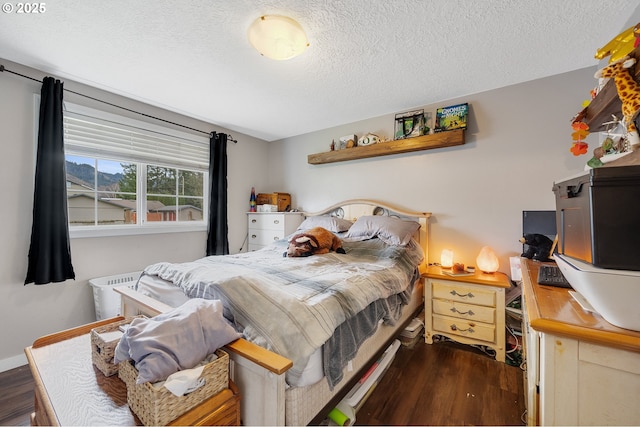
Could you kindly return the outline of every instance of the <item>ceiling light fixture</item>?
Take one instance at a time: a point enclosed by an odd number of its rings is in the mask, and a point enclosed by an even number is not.
[[[254,21],[248,30],[248,39],[252,46],[262,55],[275,60],[287,60],[299,55],[304,52],[309,45],[309,43],[304,30],[299,23],[288,17],[277,15],[264,15]]]

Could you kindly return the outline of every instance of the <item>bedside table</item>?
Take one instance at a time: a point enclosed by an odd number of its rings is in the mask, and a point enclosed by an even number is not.
[[[473,344],[486,346],[492,348],[496,351],[496,361],[505,362],[505,290],[511,286],[509,279],[504,273],[497,272],[491,274],[479,272],[469,275],[452,276],[444,273],[442,267],[430,266],[424,275],[427,279],[425,290],[425,341],[428,345],[433,343],[433,335],[441,335],[464,344]]]

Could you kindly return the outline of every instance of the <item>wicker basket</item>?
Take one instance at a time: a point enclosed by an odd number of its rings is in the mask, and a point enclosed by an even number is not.
[[[118,365],[113,364],[115,349],[120,339],[120,337],[105,341],[103,334],[117,331],[121,325],[130,324],[134,317],[126,319],[95,328],[91,330],[92,362],[105,376],[110,376],[118,372]],[[143,316],[135,316],[139,317]]]
[[[157,387],[150,383],[136,384],[138,372],[129,360],[120,363],[119,376],[127,385],[127,401],[130,408],[138,417],[144,425],[166,425],[170,422],[212,396],[227,388],[229,380],[229,357],[227,353],[217,349],[216,354],[218,358],[204,367],[201,377],[205,379],[205,384],[196,390],[184,396],[176,396],[162,386]]]

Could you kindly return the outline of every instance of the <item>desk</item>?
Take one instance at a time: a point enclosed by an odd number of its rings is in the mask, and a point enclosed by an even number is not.
[[[123,319],[120,317],[97,322],[40,338],[25,350],[35,384],[35,412],[32,416],[32,425],[141,425],[139,419],[132,413],[127,404],[126,385],[116,376],[106,377],[92,364],[91,353],[90,329]],[[229,387],[173,421],[171,425],[240,425],[239,403],[240,397],[237,387],[230,381]]]
[[[521,263],[523,287],[523,331],[525,335],[526,377],[527,425],[640,425],[640,333],[616,327],[607,322],[598,314],[585,311],[568,293],[568,289],[540,285],[536,282],[539,263],[523,258]]]

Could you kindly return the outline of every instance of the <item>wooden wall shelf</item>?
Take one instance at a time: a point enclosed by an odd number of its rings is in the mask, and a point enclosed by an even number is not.
[[[590,128],[590,132],[603,132],[607,129],[601,124],[612,120],[612,114],[616,116],[618,119],[622,119],[621,104],[614,81],[610,79],[596,96],[585,109],[580,113],[584,115],[583,121],[588,124]],[[636,81],[640,81],[640,67],[637,62],[631,69],[633,75]],[[640,46],[631,52],[630,55],[640,62]]]
[[[308,164],[321,164],[353,160],[403,153],[446,147],[465,144],[464,129],[457,130],[449,131],[399,140],[390,141],[367,146],[361,146],[334,151],[312,154],[308,155]]]

